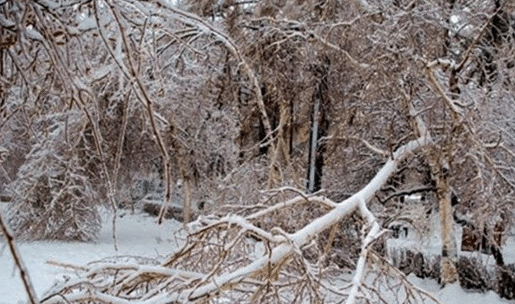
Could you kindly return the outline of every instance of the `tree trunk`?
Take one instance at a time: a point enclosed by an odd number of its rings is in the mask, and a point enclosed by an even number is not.
[[[315,97],[312,115],[311,130],[309,152],[308,157],[309,161],[308,165],[307,188],[307,193],[312,193],[318,191],[320,188],[320,178],[321,172],[315,172],[317,171],[321,171],[321,168],[316,168],[316,161],[317,155],[319,127],[320,113],[320,99]]]
[[[325,144],[320,142],[321,138],[327,135],[328,123],[326,115],[328,104],[327,90],[328,92],[327,81],[328,71],[330,63],[328,58],[325,58],[323,63],[316,67],[316,76],[320,77],[320,81],[313,96],[313,108],[311,120],[311,129],[309,150],[308,159],[307,182],[307,193],[313,193],[319,191],[321,188],[321,182],[324,160]]]
[[[449,170],[446,165],[440,166],[440,171],[437,175],[437,197],[439,201],[439,210],[441,234],[442,248],[441,273],[441,284],[443,285],[454,282],[458,279],[457,264],[457,250],[453,218],[453,214],[451,206],[451,189],[448,182],[447,175]]]

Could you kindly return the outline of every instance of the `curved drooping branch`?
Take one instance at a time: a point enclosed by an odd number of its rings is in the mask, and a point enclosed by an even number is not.
[[[181,21],[191,26],[199,29],[199,31],[213,36],[222,43],[237,60],[241,69],[249,78],[252,85],[256,103],[260,112],[261,118],[265,132],[265,137],[262,142],[269,142],[272,148],[268,150],[272,150],[274,145],[272,140],[273,136],[273,132],[263,99],[258,79],[246,60],[240,52],[237,45],[232,40],[232,39],[201,18],[193,14],[183,11],[172,5],[170,1],[156,0],[152,0],[151,2],[156,3],[159,7],[164,8],[175,16]]]

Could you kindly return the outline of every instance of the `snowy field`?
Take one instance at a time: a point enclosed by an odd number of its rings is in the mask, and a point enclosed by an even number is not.
[[[79,266],[108,257],[117,256],[139,256],[156,259],[163,258],[181,246],[180,240],[176,237],[182,224],[174,220],[166,220],[163,225],[157,225],[154,218],[139,215],[135,216],[128,214],[122,218],[118,218],[117,225],[119,248],[115,252],[111,230],[110,218],[105,219],[109,222],[103,225],[99,239],[94,243],[66,242],[53,242],[41,241],[17,244],[24,262],[28,270],[36,292],[39,298],[58,280],[62,280],[65,275],[73,275],[72,271],[47,263],[53,261],[65,264],[70,264]],[[3,237],[0,243],[0,304],[11,304],[26,303],[26,296],[18,270],[15,266],[9,250]]]
[[[46,242],[42,241],[18,244],[23,260],[29,271],[36,292],[40,298],[56,282],[67,276],[73,276],[73,271],[53,265],[52,261],[80,266],[85,265],[90,262],[113,256],[139,256],[156,259],[160,259],[172,252],[182,244],[178,236],[182,224],[174,220],[169,220],[159,227],[156,223],[154,218],[138,215],[136,216],[128,214],[118,220],[118,229],[119,251],[114,250],[110,224],[105,224],[98,241],[93,243]],[[499,298],[494,292],[483,293],[465,292],[457,284],[441,289],[435,281],[418,279],[414,276],[410,276],[411,281],[434,294],[443,303],[475,304],[486,303],[514,303]],[[17,270],[14,265],[11,255],[3,239],[0,242],[0,304],[11,304],[26,303],[26,296]],[[510,247],[515,249],[512,242]],[[110,222],[110,219],[106,217],[106,221]]]

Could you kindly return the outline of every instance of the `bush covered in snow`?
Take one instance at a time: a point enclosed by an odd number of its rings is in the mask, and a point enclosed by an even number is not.
[[[101,223],[98,208],[98,188],[92,186],[94,168],[96,168],[94,159],[85,148],[88,142],[83,136],[82,130],[87,127],[85,118],[81,115],[75,115],[73,121],[68,124],[66,130],[64,117],[52,117],[53,125],[48,129],[53,131],[40,143],[34,145],[32,150],[27,156],[25,162],[19,170],[17,177],[10,186],[13,199],[8,212],[8,221],[15,234],[22,239],[54,239],[88,241],[94,239],[99,231]],[[75,135],[66,141],[65,135],[67,131]]]

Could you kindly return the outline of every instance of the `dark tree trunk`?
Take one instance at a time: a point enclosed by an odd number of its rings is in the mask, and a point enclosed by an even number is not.
[[[313,96],[313,108],[311,118],[311,129],[309,145],[307,179],[307,193],[313,193],[319,191],[321,188],[321,183],[323,172],[325,144],[319,140],[328,134],[327,132],[329,124],[326,113],[329,103],[327,95],[328,87],[327,83],[328,71],[330,63],[329,58],[326,57],[323,63],[314,67],[315,71],[315,75],[319,77],[319,82]]]

